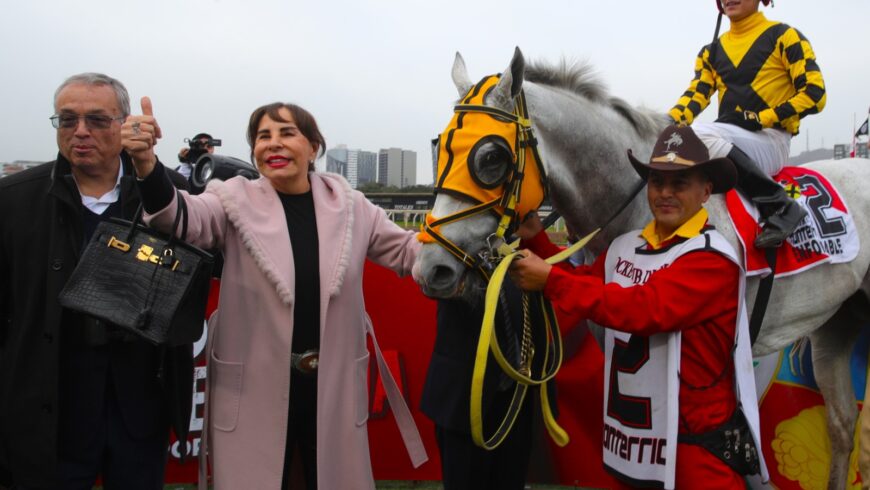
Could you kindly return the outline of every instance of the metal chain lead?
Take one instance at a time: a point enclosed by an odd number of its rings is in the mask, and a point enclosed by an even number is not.
[[[532,344],[531,333],[531,325],[529,307],[529,294],[524,292],[522,296],[523,308],[523,330],[520,357],[520,367],[519,371],[525,376],[531,376],[531,369],[532,359],[534,355],[534,348]]]
[[[504,289],[499,290],[499,304],[503,313],[502,317],[503,321],[504,340],[500,342],[504,347],[504,354],[506,359],[513,366],[521,367],[521,362],[520,345],[519,340],[511,318],[511,313]],[[502,370],[499,374],[499,391],[506,391],[514,385],[514,381]]]

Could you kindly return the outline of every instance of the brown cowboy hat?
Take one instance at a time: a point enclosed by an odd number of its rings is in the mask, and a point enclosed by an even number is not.
[[[656,142],[649,163],[642,162],[633,156],[632,150],[628,149],[628,157],[635,170],[643,179],[647,180],[650,169],[662,171],[679,171],[696,168],[705,172],[709,177],[713,185],[712,193],[721,193],[726,192],[734,187],[737,181],[737,171],[732,161],[727,158],[710,159],[709,152],[707,148],[690,127],[670,125],[662,132]]]

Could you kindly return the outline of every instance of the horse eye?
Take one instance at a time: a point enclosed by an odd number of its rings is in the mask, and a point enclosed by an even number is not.
[[[494,137],[487,137],[477,142],[469,153],[469,171],[474,181],[481,187],[487,189],[495,188],[503,183],[509,173],[513,159],[509,146],[502,138]]]

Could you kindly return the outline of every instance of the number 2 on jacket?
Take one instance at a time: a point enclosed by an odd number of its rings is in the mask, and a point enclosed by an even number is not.
[[[607,410],[607,415],[619,421],[624,425],[641,429],[650,429],[652,425],[651,420],[651,400],[647,397],[638,397],[624,394],[620,391],[619,382],[619,373],[636,374],[649,359],[649,340],[646,336],[632,335],[628,343],[615,337],[613,347],[609,377],[610,377]]]

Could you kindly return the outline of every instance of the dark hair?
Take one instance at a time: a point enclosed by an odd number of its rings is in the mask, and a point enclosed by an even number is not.
[[[289,122],[280,115],[280,109],[285,108],[290,112],[296,125],[304,136],[312,143],[317,145],[317,151],[322,156],[325,152],[326,145],[325,140],[318,127],[315,119],[311,113],[296,104],[288,103],[276,102],[259,107],[251,114],[247,130],[247,140],[249,144],[251,162],[256,166],[254,155],[254,150],[256,135],[262,118],[267,115],[272,119],[276,121]],[[313,165],[309,168],[309,172],[313,170]]]
[[[190,139],[194,140],[198,140],[202,138],[205,138],[209,140],[212,140],[213,138],[210,134],[202,132],[197,134],[192,138]]]

